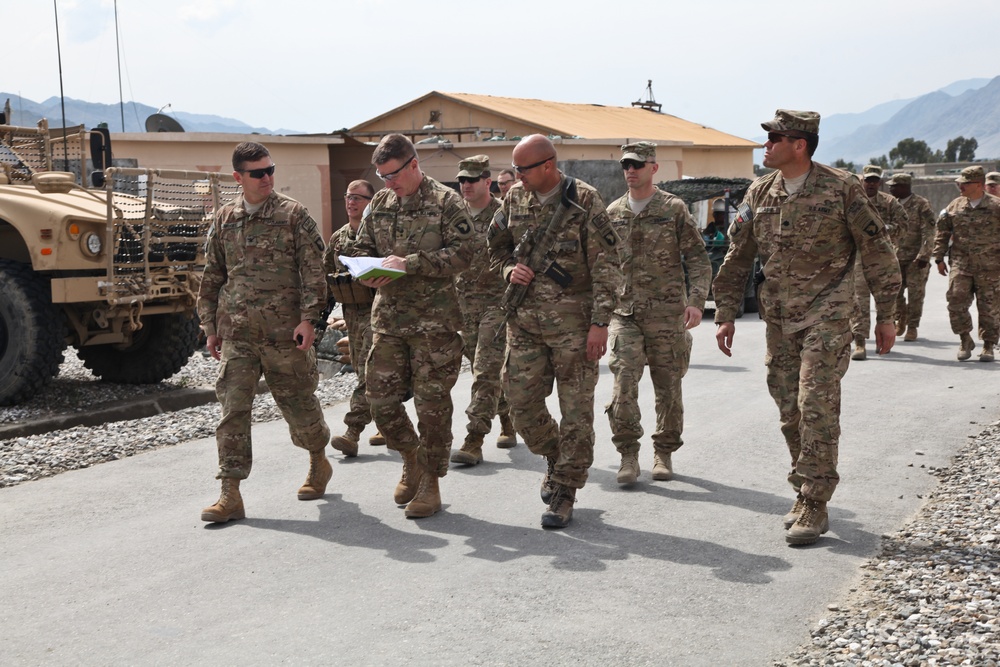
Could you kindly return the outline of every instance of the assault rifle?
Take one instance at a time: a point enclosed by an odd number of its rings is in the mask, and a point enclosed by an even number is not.
[[[564,176],[560,188],[561,194],[560,201],[550,220],[546,226],[536,228],[533,234],[530,228],[522,235],[514,249],[513,256],[515,261],[527,265],[538,276],[542,274],[547,275],[563,288],[572,283],[572,276],[556,263],[552,257],[556,239],[565,221],[573,212],[573,208],[584,210],[577,204],[576,179]],[[510,316],[517,311],[526,296],[529,285],[508,283],[500,304],[506,312],[494,336],[494,342],[498,340],[505,329]]]

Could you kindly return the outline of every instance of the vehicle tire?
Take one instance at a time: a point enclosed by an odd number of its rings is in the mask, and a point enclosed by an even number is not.
[[[126,384],[154,384],[172,376],[184,366],[198,345],[198,324],[195,316],[182,314],[163,314],[143,318],[144,325],[133,337],[132,344],[127,346],[115,345],[84,346],[78,349],[78,354],[87,369],[105,381]]]
[[[4,406],[22,403],[35,395],[58,374],[65,347],[61,313],[51,302],[51,287],[34,273],[30,265],[8,260],[0,260],[0,405]]]

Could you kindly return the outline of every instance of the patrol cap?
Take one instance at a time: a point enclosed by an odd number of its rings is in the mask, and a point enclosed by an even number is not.
[[[876,165],[867,165],[863,167],[862,177],[863,179],[874,178],[882,179],[883,172],[882,168]]]
[[[907,173],[897,173],[892,175],[888,181],[888,185],[912,185],[912,176]]]
[[[640,162],[655,162],[656,143],[645,141],[638,142],[622,145],[621,148],[623,154],[619,161],[632,160]]]
[[[773,121],[761,123],[762,128],[769,132],[794,132],[818,135],[820,116],[817,112],[777,109]]]
[[[481,178],[485,172],[489,170],[489,157],[486,155],[478,155],[464,159],[459,162],[459,171],[456,177]]]
[[[956,183],[984,182],[985,178],[984,171],[981,166],[972,166],[962,169],[960,174],[956,179]]]
[[[1000,172],[990,172],[985,175],[985,184],[1000,184]]]

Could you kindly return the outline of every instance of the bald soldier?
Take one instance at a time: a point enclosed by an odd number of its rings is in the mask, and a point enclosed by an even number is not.
[[[912,178],[910,174],[896,173],[888,181],[890,194],[900,202],[907,214],[906,218],[894,232],[893,239],[902,278],[902,285],[896,303],[896,335],[903,335],[903,341],[916,341],[921,320],[934,237],[936,217],[928,200],[912,192]]]
[[[500,417],[500,434],[496,446],[508,449],[516,446],[516,435],[509,414],[509,407],[502,393],[501,373],[506,345],[505,337],[495,335],[503,319],[501,302],[506,284],[489,268],[489,258],[485,241],[489,226],[501,202],[490,194],[491,178],[488,155],[479,155],[460,161],[457,177],[461,193],[478,239],[476,253],[469,266],[456,277],[455,284],[463,317],[462,336],[465,356],[472,362],[473,378],[470,403],[466,411],[468,421],[466,438],[461,448],[452,454],[450,462],[474,466],[483,460],[482,447],[495,415]]]
[[[610,349],[609,366],[615,378],[612,400],[606,409],[613,435],[612,440],[622,458],[616,482],[626,485],[635,483],[641,474],[638,456],[643,431],[638,396],[639,381],[647,364],[655,395],[655,427],[651,436],[653,451],[651,479],[666,481],[673,475],[672,454],[682,446],[683,415],[682,380],[688,369],[693,336],[686,331],[700,324],[713,272],[703,239],[684,202],[653,184],[658,168],[655,143],[643,141],[623,146],[620,162],[629,191],[610,205],[607,212],[622,242],[620,255],[624,278],[609,330]],[[685,280],[685,263],[689,281]]]
[[[907,224],[907,215],[905,210],[897,199],[880,190],[883,171],[878,165],[865,165],[862,172],[862,181],[864,190],[882,219],[892,242],[895,237],[897,229]],[[855,263],[854,278],[854,286],[858,307],[858,314],[850,320],[854,339],[854,350],[850,359],[860,361],[866,359],[866,341],[871,330],[871,302],[870,295],[872,291],[865,280],[859,256]]]
[[[618,255],[619,238],[611,224],[599,194],[592,186],[558,171],[556,148],[548,138],[536,134],[523,138],[514,149],[512,163],[521,180],[507,194],[490,227],[488,244],[492,267],[511,285],[509,293],[524,290],[524,299],[511,314],[506,325],[508,352],[502,375],[515,427],[533,453],[545,457],[547,468],[540,494],[548,509],[541,517],[542,527],[563,528],[570,522],[577,491],[585,485],[594,450],[594,392],[598,377],[598,362],[607,350],[608,327],[621,277]],[[557,423],[546,406],[546,400],[556,384],[562,421]]]
[[[952,331],[960,336],[960,344],[957,356],[958,361],[968,360],[976,346],[972,337],[972,320],[969,310],[975,297],[979,318],[979,334],[984,344],[978,359],[984,362],[994,362],[994,348],[1000,336],[1000,199],[985,192],[985,177],[983,168],[978,165],[964,168],[956,181],[961,194],[948,205],[938,219],[933,254],[939,275],[948,276],[947,302]],[[950,267],[945,261],[946,254],[950,261]]]
[[[900,282],[899,269],[885,226],[854,175],[811,161],[818,143],[819,113],[778,109],[773,120],[761,124],[768,133],[763,164],[776,170],[755,180],[747,191],[731,229],[731,247],[712,287],[716,301],[717,343],[724,354],[731,357],[735,330],[734,320],[755,258],[759,257],[762,267],[757,300],[765,323],[767,384],[779,409],[781,426],[792,460],[788,480],[798,495],[791,511],[784,518],[787,544],[813,544],[829,527],[827,504],[839,481],[837,466],[840,429],[841,381],[848,367],[851,341],[850,317],[855,310],[852,275],[856,255],[860,256],[864,276],[875,297],[877,316],[875,335],[877,352],[884,354],[892,348],[895,336],[892,314]]]

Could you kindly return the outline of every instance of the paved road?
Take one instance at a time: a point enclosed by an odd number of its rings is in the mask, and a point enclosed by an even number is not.
[[[0,654],[6,664],[88,664],[589,665],[767,665],[809,639],[809,628],[860,578],[858,566],[878,548],[879,536],[904,524],[936,481],[926,468],[946,465],[952,453],[998,414],[998,364],[957,363],[943,307],[944,279],[931,275],[928,315],[919,343],[901,344],[889,357],[852,364],[845,382],[840,488],[831,507],[831,533],[814,547],[787,548],[780,521],[793,499],[784,477],[787,456],[764,380],[762,323],[748,316],[738,322],[734,358],[728,361],[715,347],[711,322],[697,328],[692,368],[685,383],[687,414],[686,445],[675,457],[678,477],[667,483],[650,483],[651,449],[642,450],[643,478],[635,488],[623,490],[614,483],[618,460],[605,419],[598,419],[596,462],[568,530],[548,532],[539,528],[541,463],[521,445],[511,451],[488,448],[486,464],[452,472],[442,482],[445,511],[427,520],[406,520],[390,498],[401,467],[393,452],[364,446],[358,459],[337,460],[329,494],[319,502],[297,502],[295,492],[305,475],[308,457],[290,445],[282,422],[255,427],[257,463],[243,489],[249,519],[221,527],[202,524],[199,509],[216,499],[214,441],[200,440],[0,491]],[[454,390],[460,413],[464,408],[470,380],[466,375]],[[612,379],[604,368],[597,404],[608,400]],[[339,425],[345,405],[327,410],[328,420]],[[456,440],[460,442],[465,423],[456,418]]]

